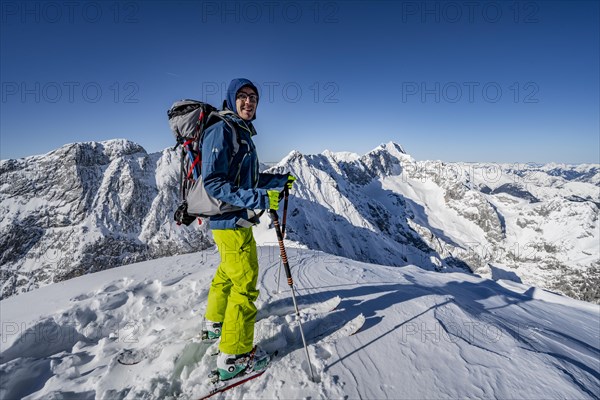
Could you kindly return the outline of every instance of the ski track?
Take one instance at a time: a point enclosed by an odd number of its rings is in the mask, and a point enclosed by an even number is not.
[[[274,310],[293,310],[285,273],[281,271],[280,293],[275,293],[280,266],[277,248],[260,248],[269,258],[261,261],[259,308],[269,305],[274,309],[256,323],[256,341],[267,350],[281,350],[272,367],[262,377],[214,398],[516,398],[599,398],[598,327],[585,323],[581,330],[571,331],[581,318],[598,318],[597,308],[545,293],[549,301],[538,300],[470,275],[429,273],[415,267],[393,268],[359,263],[313,251],[291,248],[288,254],[300,310],[341,296],[341,302],[334,311],[301,313],[316,382],[311,382],[295,316]],[[206,252],[152,261],[107,271],[44,288],[0,303],[3,324],[14,323],[28,328],[18,334],[3,337],[0,359],[0,397],[34,399],[58,398],[109,399],[192,399],[203,393],[207,374],[214,368],[216,343],[204,350],[198,342],[210,281],[218,262],[218,254]],[[139,364],[127,366],[117,363],[117,355],[125,348],[145,354]],[[356,335],[347,337],[342,331],[363,317],[366,323]],[[23,318],[17,304],[31,304],[32,311]],[[42,336],[55,332],[54,341]],[[565,307],[564,302],[580,308]]]

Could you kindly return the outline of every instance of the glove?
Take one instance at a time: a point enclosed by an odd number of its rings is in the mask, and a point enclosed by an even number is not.
[[[297,178],[290,174],[288,176],[288,180],[286,184],[286,186],[288,190],[292,190],[294,181],[296,181]]]
[[[269,198],[269,209],[276,211],[277,211],[279,207],[279,203],[280,193],[278,190],[267,190],[267,194]]]

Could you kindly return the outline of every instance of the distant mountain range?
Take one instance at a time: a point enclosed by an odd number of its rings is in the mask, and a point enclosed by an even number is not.
[[[449,163],[437,161],[416,161],[396,143],[387,143],[364,155],[326,151],[317,155],[305,155],[294,151],[267,172],[290,172],[298,177],[290,202],[286,237],[300,246],[358,260],[393,266],[416,265],[425,269],[446,272],[467,270],[485,277],[513,280],[559,292],[587,301],[600,303],[600,227],[598,220],[600,205],[600,165]],[[178,151],[167,149],[160,153],[148,154],[141,146],[126,140],[68,144],[48,154],[0,162],[0,281],[2,298],[83,274],[144,260],[197,251],[212,246],[207,224],[177,227],[171,217],[178,202]],[[262,238],[270,223],[266,215],[256,230],[257,238]]]

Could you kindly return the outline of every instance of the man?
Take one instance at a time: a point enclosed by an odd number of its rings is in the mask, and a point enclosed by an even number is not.
[[[267,354],[253,345],[254,327],[257,311],[254,303],[259,293],[256,287],[258,276],[258,262],[256,246],[251,227],[257,222],[252,209],[278,209],[279,194],[286,185],[290,188],[295,178],[287,174],[260,174],[256,149],[251,138],[256,132],[251,122],[255,119],[259,99],[257,87],[249,80],[241,78],[232,80],[229,86],[224,107],[232,112],[224,114],[230,124],[220,121],[207,129],[202,144],[203,163],[202,174],[204,185],[208,194],[231,205],[242,207],[239,211],[230,212],[210,218],[210,226],[221,257],[221,262],[211,284],[205,317],[206,329],[202,336],[221,339],[219,346],[220,353],[217,359],[217,368],[221,380],[230,379],[250,368],[256,370],[265,369],[270,360]],[[239,150],[234,154],[233,150],[235,137],[231,127],[236,131]]]

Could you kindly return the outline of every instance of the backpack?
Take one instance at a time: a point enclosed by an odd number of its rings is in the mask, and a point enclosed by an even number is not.
[[[242,209],[214,198],[207,193],[202,182],[202,140],[206,129],[218,121],[224,121],[230,128],[234,136],[233,145],[234,143],[233,156],[239,149],[239,137],[234,125],[225,116],[232,111],[225,110],[219,111],[211,105],[200,101],[186,99],[174,103],[167,113],[171,129],[177,143],[175,148],[181,145],[179,186],[180,198],[180,204],[174,214],[174,219],[178,225],[184,224],[189,225],[196,219],[204,218],[240,210]]]

